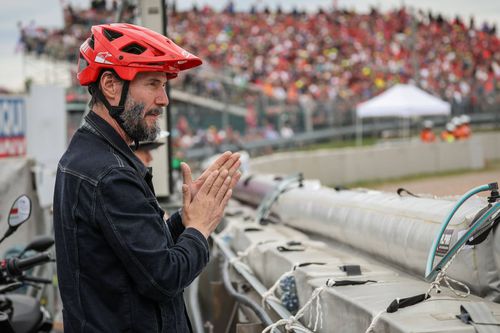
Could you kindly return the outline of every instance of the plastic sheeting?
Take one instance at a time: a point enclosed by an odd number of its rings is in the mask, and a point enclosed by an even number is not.
[[[306,235],[282,225],[272,225],[260,226],[246,216],[227,217],[229,226],[221,233],[224,240],[236,251],[248,251],[248,254],[241,259],[262,282],[268,289],[286,272],[295,264],[308,264],[298,268],[292,273],[299,302],[299,307],[303,307],[310,299],[315,289],[324,286],[327,280],[370,280],[377,281],[363,285],[330,287],[324,289],[320,295],[318,304],[314,300],[301,319],[302,324],[312,330],[317,318],[319,323],[315,333],[354,333],[365,332],[376,315],[385,310],[394,299],[409,297],[424,293],[428,290],[429,284],[409,276],[401,274],[390,268],[339,247],[332,243],[326,244],[310,240]],[[375,324],[374,333],[422,333],[426,332],[447,333],[475,333],[474,327],[463,323],[455,317],[460,311],[460,305],[465,303],[484,302],[496,319],[500,320],[500,305],[493,303],[472,295],[466,298],[457,297],[448,289],[444,288],[440,295],[433,294],[430,300],[405,308],[394,313],[383,313]],[[361,275],[349,276],[338,267],[347,264],[360,265]],[[278,247],[286,244],[292,240],[300,243],[301,250],[291,251],[280,251]],[[283,301],[284,290],[278,290],[275,295]]]
[[[359,249],[373,257],[396,265],[423,278],[428,252],[443,220],[455,204],[454,200],[427,198],[418,198],[409,196],[401,197],[396,194],[367,190],[336,190],[325,188],[314,188],[306,186],[300,187],[296,186],[282,194],[272,208],[272,213],[278,216],[285,223],[296,228],[323,236]],[[473,247],[465,247],[447,271],[450,276],[467,284],[476,295],[498,302],[500,298],[500,281],[498,269],[500,261],[499,249],[494,250],[494,240],[491,234],[484,243]],[[257,205],[262,199],[278,182],[273,175],[255,175],[241,182],[234,193],[234,198]],[[479,210],[486,206],[485,200],[475,196],[465,203],[449,224],[447,232],[452,245],[467,226]]]

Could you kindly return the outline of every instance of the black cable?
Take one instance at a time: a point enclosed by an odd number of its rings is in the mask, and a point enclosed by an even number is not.
[[[397,194],[401,197],[403,197],[402,193],[405,192],[409,195],[417,198],[420,198],[420,196],[416,195],[404,188],[398,188],[397,190]]]
[[[272,325],[274,323],[262,307],[253,300],[246,296],[236,291],[232,285],[229,276],[229,262],[226,257],[222,266],[222,277],[224,285],[229,294],[232,296],[240,303],[247,306],[255,313],[262,323],[264,323],[266,327]]]

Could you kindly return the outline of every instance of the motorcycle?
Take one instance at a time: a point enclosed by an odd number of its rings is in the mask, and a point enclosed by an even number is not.
[[[25,272],[39,265],[54,261],[49,253],[45,252],[54,244],[54,240],[48,236],[39,236],[29,243],[19,255],[11,258],[7,258],[0,261],[0,332],[11,333],[23,333],[50,332],[53,326],[51,317],[48,311],[42,306],[36,298],[30,296],[18,294],[10,293],[15,290],[28,285],[37,287],[41,283],[47,284],[53,281],[32,276],[26,275]],[[31,200],[25,194],[16,199],[9,213],[8,218],[9,228],[0,240],[0,243],[16,231],[19,226],[26,222],[30,218],[31,212]],[[24,255],[29,251],[37,252],[37,254],[24,258]]]

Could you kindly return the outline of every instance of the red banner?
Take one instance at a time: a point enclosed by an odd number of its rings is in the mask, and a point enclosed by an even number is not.
[[[26,115],[24,98],[13,96],[0,96],[0,158],[7,157],[17,157],[26,155]]]
[[[26,140],[24,136],[20,136],[18,137],[14,137],[0,138],[0,158],[7,157],[11,157],[22,156],[26,155]]]

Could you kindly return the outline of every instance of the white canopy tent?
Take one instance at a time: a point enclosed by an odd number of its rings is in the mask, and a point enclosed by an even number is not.
[[[410,118],[425,116],[449,115],[451,112],[451,107],[450,103],[444,101],[412,85],[404,84],[397,84],[379,95],[369,100],[358,105],[356,110],[357,122],[357,136],[359,144],[362,137],[362,119],[367,118],[392,117],[404,118],[409,122]]]

